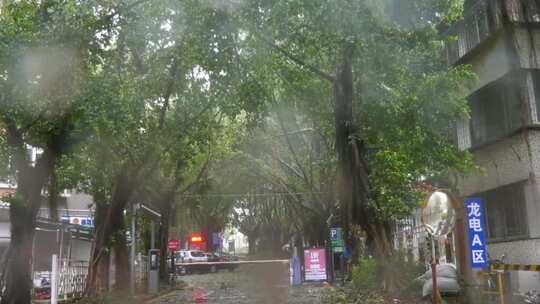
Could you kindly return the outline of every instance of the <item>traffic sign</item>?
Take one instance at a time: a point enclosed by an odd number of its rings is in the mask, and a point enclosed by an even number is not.
[[[172,239],[168,241],[168,249],[171,251],[175,251],[179,249],[180,247],[180,241],[175,239]]]
[[[333,252],[339,253],[344,251],[344,243],[343,239],[342,228],[331,228],[330,231],[330,237],[331,245]]]
[[[342,232],[341,228],[331,228],[330,231],[330,237],[331,241],[336,241],[342,239]]]

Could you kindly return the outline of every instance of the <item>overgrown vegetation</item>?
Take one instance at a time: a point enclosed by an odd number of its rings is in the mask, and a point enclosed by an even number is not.
[[[353,266],[350,280],[346,282],[344,286],[335,288],[329,288],[323,297],[324,303],[354,303],[363,304],[392,303],[393,299],[399,299],[400,303],[419,303],[421,299],[422,283],[414,280],[426,271],[425,266],[419,263],[411,261],[407,261],[396,251],[397,258],[391,261],[386,261],[384,265],[380,265],[376,259],[364,257],[361,257],[357,265]],[[392,267],[399,268],[400,272],[395,272],[395,276],[392,281],[399,286],[399,292],[392,292],[384,288],[387,278],[383,276],[383,267]]]
[[[359,292],[346,287],[344,288],[337,288],[327,289],[323,295],[322,299],[322,303],[327,304],[347,304],[351,303],[358,304],[383,304],[388,303],[383,295],[382,291],[365,291]]]
[[[370,259],[362,257],[359,263],[353,267],[352,272],[352,286],[355,290],[368,291],[374,291],[380,288],[381,284],[380,285],[381,280],[380,279],[376,261],[374,259]]]
[[[166,241],[177,216],[184,219],[183,234],[193,226],[209,234],[232,223],[249,236],[251,246],[276,255],[285,243],[323,245],[330,225],[344,227],[345,240],[356,262],[360,256],[360,236],[367,237],[367,251],[380,263],[394,259],[391,225],[418,205],[417,182],[444,176],[449,171],[464,173],[474,167],[469,154],[457,150],[451,138],[453,121],[466,117],[469,110],[463,93],[474,78],[467,67],[448,67],[442,53],[444,38],[438,34],[436,25],[454,20],[461,12],[460,0],[373,1],[369,0],[265,0],[243,1],[96,0],[80,1],[48,0],[0,1],[0,148],[3,171],[17,183],[17,192],[10,200],[11,244],[1,268],[2,303],[30,303],[32,243],[38,212],[46,192],[53,216],[59,192],[71,188],[94,196],[96,230],[86,294],[93,297],[107,290],[111,254],[116,255],[116,291],[126,292],[128,274],[125,211],[142,200],[150,202],[162,213],[159,245],[166,261]],[[397,268],[379,267],[378,278],[389,291],[399,286],[393,279]],[[370,264],[355,274],[357,284],[371,284],[361,277],[371,275]],[[35,158],[27,150],[34,149]]]

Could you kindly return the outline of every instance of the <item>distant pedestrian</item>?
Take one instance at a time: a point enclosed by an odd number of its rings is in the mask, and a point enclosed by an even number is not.
[[[345,274],[343,277],[345,281],[351,272],[351,265],[352,265],[351,261],[351,257],[349,251],[347,247],[345,247],[343,253],[343,258],[345,266],[344,273]]]

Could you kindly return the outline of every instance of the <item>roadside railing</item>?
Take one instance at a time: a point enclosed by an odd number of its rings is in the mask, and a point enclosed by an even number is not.
[[[148,271],[148,257],[143,255],[138,255],[138,256],[135,262],[135,281],[137,285],[142,284],[143,284],[147,281]]]
[[[457,38],[447,41],[445,46],[447,59],[449,64],[456,64],[463,57],[472,51],[482,43],[505,27],[505,24],[513,25],[526,24],[540,24],[540,3],[537,1],[523,0],[478,0],[474,1],[470,1],[464,9],[464,15],[463,19],[454,23],[444,32],[444,36],[452,36]]]
[[[34,277],[35,285],[39,282],[39,286],[34,286],[34,294],[37,300],[50,300],[50,304],[55,304],[60,300],[76,299],[82,297],[85,290],[88,273],[89,265],[88,261],[81,261],[65,259],[60,259],[57,255],[53,255],[52,258],[51,270],[34,273]]]
[[[63,259],[58,262],[60,267],[59,271],[58,282],[58,294],[64,298],[71,297],[78,297],[82,296],[86,286],[86,282],[88,274],[89,265],[87,261],[77,261],[71,260]]]
[[[500,1],[488,0],[478,0],[465,9],[464,18],[453,24],[446,32],[446,36],[453,36],[457,38],[446,43],[446,54],[449,63],[454,64],[464,56],[483,42],[491,35],[503,28],[503,15],[506,9]],[[516,0],[505,0],[505,2],[510,2]]]

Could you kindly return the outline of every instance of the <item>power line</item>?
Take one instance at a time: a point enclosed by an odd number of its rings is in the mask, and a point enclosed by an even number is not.
[[[250,193],[223,193],[201,194],[184,194],[179,197],[248,197],[259,196],[257,197],[264,196],[262,197],[269,196],[289,196],[300,195],[323,194],[330,194],[331,192],[281,192],[277,193],[254,193],[256,194]]]

